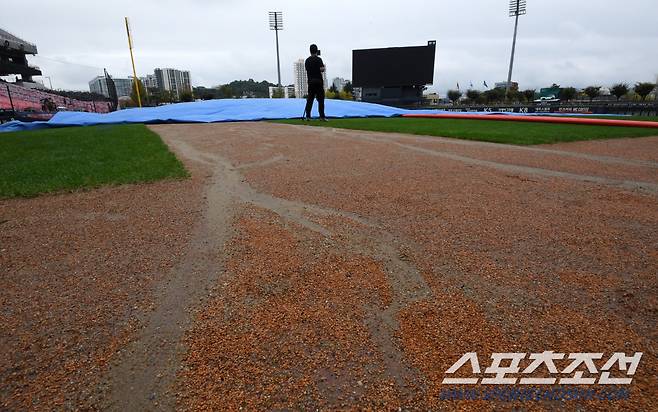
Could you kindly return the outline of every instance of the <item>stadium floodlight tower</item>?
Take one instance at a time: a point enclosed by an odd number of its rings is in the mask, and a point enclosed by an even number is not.
[[[278,86],[280,89],[282,85],[281,82],[281,78],[280,63],[279,50],[278,31],[283,29],[283,23],[282,12],[269,12],[269,20],[270,30],[275,30],[276,40],[277,61],[278,79]]]
[[[510,62],[508,76],[506,86],[505,97],[508,96],[511,85],[512,74],[514,61],[515,50],[518,27],[519,15],[526,15],[526,0],[510,0],[509,11],[509,17],[515,17],[515,25],[514,32]]]

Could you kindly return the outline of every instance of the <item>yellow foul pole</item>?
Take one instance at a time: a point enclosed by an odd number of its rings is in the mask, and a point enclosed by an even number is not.
[[[130,53],[132,65],[134,79],[134,83],[138,100],[138,104],[141,109],[142,106],[140,93],[139,86],[139,80],[137,77],[133,53],[133,48],[131,34],[128,19],[128,17],[125,17],[125,22],[127,33]]]

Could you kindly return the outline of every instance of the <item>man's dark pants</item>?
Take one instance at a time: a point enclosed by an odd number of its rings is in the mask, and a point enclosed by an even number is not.
[[[323,81],[319,79],[312,79],[309,83],[308,93],[306,106],[305,111],[307,118],[310,118],[314,99],[318,99],[318,105],[319,113],[321,118],[325,118],[324,105],[325,96],[324,87]]]

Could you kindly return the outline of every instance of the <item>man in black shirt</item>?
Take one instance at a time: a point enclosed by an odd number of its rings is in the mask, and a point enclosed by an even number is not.
[[[326,70],[322,59],[318,56],[319,52],[318,48],[314,43],[310,47],[311,56],[306,59],[305,64],[305,68],[307,73],[308,83],[308,92],[307,101],[305,109],[305,120],[311,120],[311,112],[314,98],[318,100],[320,119],[323,121],[327,121],[324,110],[324,100],[325,96],[324,87],[324,83],[322,73]]]

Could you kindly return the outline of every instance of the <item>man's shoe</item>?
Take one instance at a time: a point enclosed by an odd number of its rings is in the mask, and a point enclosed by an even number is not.
[[[328,119],[324,117],[320,118],[320,120],[324,122],[328,122]]]

